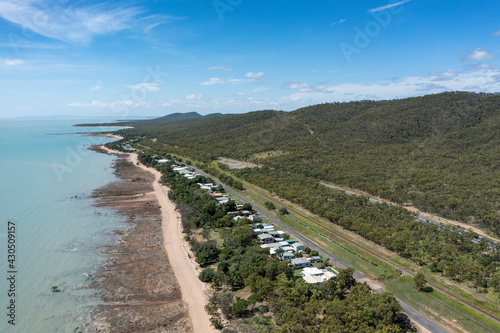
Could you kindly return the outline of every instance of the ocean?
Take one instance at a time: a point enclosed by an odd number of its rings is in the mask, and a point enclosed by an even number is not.
[[[115,157],[97,153],[86,149],[88,145],[110,142],[110,138],[84,136],[75,132],[87,132],[104,131],[117,128],[89,128],[71,127],[75,123],[93,121],[87,120],[25,120],[0,120],[0,300],[0,332],[32,333],[71,332],[84,332],[92,312],[100,302],[99,291],[86,288],[107,256],[99,251],[103,246],[113,244],[113,231],[126,226],[121,217],[112,210],[93,207],[94,199],[90,198],[92,190],[116,179],[111,164]],[[51,288],[57,286],[58,292],[53,292]]]

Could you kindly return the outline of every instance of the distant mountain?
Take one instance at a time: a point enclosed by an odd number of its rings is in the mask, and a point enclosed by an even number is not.
[[[159,122],[169,122],[182,120],[199,118],[204,117],[196,112],[189,112],[187,113],[175,113],[171,114],[158,118],[154,119],[154,121]]]
[[[220,117],[224,115],[220,114],[216,114],[203,116],[196,112],[190,112],[186,113],[175,113],[167,115],[157,118],[150,119],[132,120],[119,120],[115,122],[101,123],[94,123],[78,124],[73,126],[84,127],[107,126],[127,126],[134,127],[150,126],[168,123],[181,121],[190,120],[201,118],[207,118],[211,119],[215,117]]]

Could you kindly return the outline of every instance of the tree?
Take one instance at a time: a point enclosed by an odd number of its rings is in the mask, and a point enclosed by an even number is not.
[[[488,286],[493,288],[494,291],[500,293],[500,271],[498,271],[491,277],[488,283]]]
[[[276,205],[275,207],[274,203],[270,202],[271,201],[267,201],[264,203],[265,207],[269,210],[272,210],[276,209]]]
[[[238,317],[242,317],[245,313],[246,315],[247,309],[249,304],[248,301],[239,297],[236,297],[236,301],[232,306],[231,310],[232,314]]]
[[[281,215],[285,215],[289,214],[288,210],[284,207],[283,207],[279,209],[279,214]]]
[[[336,278],[336,281],[340,290],[341,290],[343,294],[352,287],[356,285],[356,281],[353,276],[354,270],[354,268],[350,267],[347,268],[342,270],[339,270],[339,273]]]
[[[285,252],[283,248],[279,247],[276,251],[275,253],[277,258],[280,260],[283,260],[283,253]]]
[[[248,297],[247,302],[248,300],[249,305],[253,306],[252,307],[252,311],[254,308],[256,303],[264,301],[263,300],[263,298],[261,294],[259,293],[255,293]]]
[[[426,283],[425,276],[422,270],[419,270],[413,279],[415,283],[417,290],[419,290],[420,291],[425,289],[426,287]]]
[[[203,282],[207,283],[212,282],[213,278],[214,278],[215,274],[214,270],[211,268],[206,268],[200,273],[199,278],[202,282]]]

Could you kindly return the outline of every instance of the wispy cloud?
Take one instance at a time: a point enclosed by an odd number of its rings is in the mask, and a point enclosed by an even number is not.
[[[436,78],[432,80],[438,81],[451,79],[457,76],[458,76],[459,72],[457,70],[453,69],[449,69],[449,70],[442,72],[432,72],[429,74]]]
[[[331,23],[330,26],[331,27],[338,24],[341,24],[347,21],[346,19],[341,19],[341,20],[334,22]]]
[[[222,84],[223,82],[223,80],[219,78],[211,78],[207,81],[206,81],[199,83],[203,86],[209,86],[218,84]]]
[[[185,99],[188,100],[195,100],[202,99],[203,97],[203,95],[199,94],[189,94],[185,96]]]
[[[102,87],[102,81],[99,80],[97,84],[93,86],[92,85],[89,89],[90,92],[94,92],[100,90]]]
[[[266,74],[263,72],[248,72],[243,75],[247,78],[261,78]]]
[[[500,36],[500,30],[496,31],[491,34],[491,36],[496,37],[496,36]]]
[[[413,0],[405,0],[399,2],[386,5],[368,10],[368,12],[373,13],[373,12],[377,12],[389,9],[395,7],[400,6]]]
[[[149,104],[143,101],[141,102],[132,100],[128,100],[109,102],[105,102],[94,100],[90,103],[82,102],[72,102],[67,105],[71,107],[94,108],[110,108],[114,109],[124,107],[147,107]]]
[[[139,84],[132,85],[128,85],[127,87],[133,90],[140,90],[148,92],[155,92],[160,90],[159,86],[158,88],[158,83],[137,83]]]
[[[227,84],[225,83],[234,84],[242,84],[240,83],[251,81],[251,80],[242,79],[234,78],[225,79],[219,78],[211,78],[208,80],[200,83],[200,85],[204,86],[208,86],[220,84]]]
[[[464,61],[469,61],[467,62],[476,61],[482,61],[491,60],[495,58],[489,51],[481,48],[478,48],[478,49],[471,51],[468,55],[464,57]]]
[[[62,2],[55,1],[49,5],[40,0],[0,0],[0,17],[6,20],[43,36],[71,43],[87,44],[96,36],[112,34],[141,25],[145,30],[161,23],[161,18],[149,16],[147,20],[141,20],[138,16],[145,11],[138,7],[125,6],[114,8],[109,3],[97,5],[63,5]]]
[[[207,68],[207,70],[216,70],[227,71],[231,71],[232,69],[232,68],[221,66],[215,66]]]
[[[25,63],[25,61],[21,59],[2,59],[1,62],[6,66],[12,66],[21,65]]]

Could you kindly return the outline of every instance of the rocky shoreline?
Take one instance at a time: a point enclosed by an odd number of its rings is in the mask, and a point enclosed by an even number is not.
[[[164,248],[161,226],[161,214],[158,201],[153,191],[152,183],[155,177],[150,173],[143,170],[127,160],[128,154],[117,154],[119,158],[114,163],[115,174],[121,179],[93,191],[93,195],[97,200],[97,206],[115,209],[127,219],[130,228],[115,232],[118,239],[115,245],[104,248],[102,252],[111,254],[111,259],[106,261],[90,287],[103,290],[102,298],[105,304],[99,306],[93,318],[91,332],[191,332],[192,328],[187,307],[182,300],[181,292]],[[100,146],[91,146],[92,150],[107,154]]]

